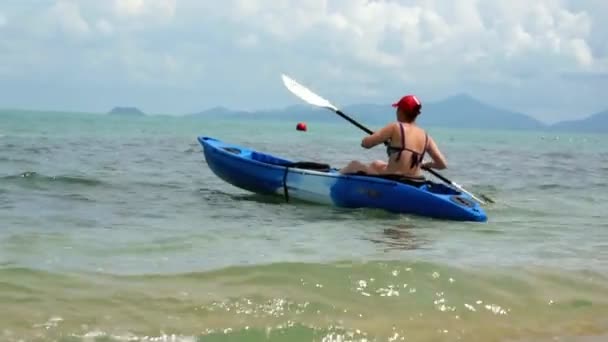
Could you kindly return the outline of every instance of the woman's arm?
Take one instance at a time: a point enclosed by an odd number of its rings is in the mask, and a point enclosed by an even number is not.
[[[393,131],[394,123],[390,123],[381,129],[366,137],[362,139],[361,146],[368,149],[389,140],[392,136]]]
[[[431,168],[441,170],[447,168],[447,162],[445,158],[437,146],[433,139],[429,136],[429,142],[427,150],[433,161],[426,162],[422,164],[422,167],[427,168]]]

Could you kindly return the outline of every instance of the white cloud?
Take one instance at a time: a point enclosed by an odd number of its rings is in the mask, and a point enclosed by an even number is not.
[[[105,19],[99,19],[96,24],[96,27],[98,31],[105,35],[110,35],[114,32],[114,28],[112,24]]]
[[[173,18],[176,10],[176,0],[114,0],[114,13],[119,17],[146,17],[164,20]]]
[[[574,39],[570,41],[570,47],[572,50],[572,52],[580,66],[586,67],[591,66],[593,62],[593,58],[592,53],[589,47],[585,41],[581,39]]]
[[[143,11],[144,5],[144,0],[114,0],[114,8],[115,12],[119,15],[139,15]]]
[[[63,32],[69,35],[78,36],[82,36],[88,34],[90,30],[88,22],[82,17],[78,3],[74,1],[64,0],[60,0],[51,8],[50,13],[52,19],[56,20]]]
[[[270,36],[274,41],[265,41],[266,44],[284,44],[295,46],[302,41],[306,42],[311,50],[325,49],[326,53],[313,52],[323,58],[346,57],[345,62],[369,68],[368,78],[389,77],[395,80],[414,79],[430,84],[457,84],[462,77],[484,83],[490,81],[495,84],[510,85],[521,76],[524,71],[538,69],[558,72],[599,69],[605,63],[595,58],[588,39],[592,22],[586,11],[571,11],[559,0],[545,0],[531,4],[524,0],[482,2],[471,0],[455,2],[435,1],[366,1],[362,0],[342,1],[308,1],[286,0],[273,2],[257,0],[234,0],[227,8],[215,9],[234,26],[247,31]],[[553,64],[556,69],[548,70],[542,68]],[[496,76],[487,78],[488,73]]]
[[[185,0],[136,0],[94,1],[55,0],[51,6],[33,6],[27,11],[11,11],[11,5],[0,5],[0,27],[15,30],[0,45],[7,47],[5,56],[0,56],[0,65],[8,63],[25,78],[28,69],[17,56],[23,51],[47,56],[36,64],[37,70],[66,68],[63,56],[72,56],[77,62],[69,67],[76,74],[90,74],[96,82],[136,84],[162,90],[163,86],[191,87],[192,94],[201,94],[198,88],[207,82],[216,83],[213,101],[221,101],[222,88],[227,93],[238,91],[244,103],[264,107],[291,100],[278,91],[277,74],[294,71],[294,76],[328,91],[345,102],[384,101],[405,90],[419,93],[426,99],[466,91],[480,97],[524,110],[531,103],[545,102],[560,108],[559,100],[565,93],[582,92],[579,79],[576,84],[561,76],[583,72],[587,75],[608,72],[608,25],[604,19],[608,14],[608,6],[605,0],[539,0],[533,3],[523,0],[480,1],[476,0],[385,0],[237,0],[215,1]],[[189,102],[203,105],[204,99],[198,95],[167,101],[167,106]],[[78,46],[66,44],[55,32],[78,38]],[[586,103],[601,103],[592,98],[601,92],[585,90]],[[506,92],[519,95],[507,100]]]
[[[235,9],[235,13],[239,15],[240,16],[248,17],[252,16],[257,15],[260,8],[258,1],[244,0],[237,0],[234,4]]]
[[[238,38],[236,42],[238,46],[245,48],[254,47],[258,45],[259,41],[258,37],[255,34],[249,33],[244,36]]]

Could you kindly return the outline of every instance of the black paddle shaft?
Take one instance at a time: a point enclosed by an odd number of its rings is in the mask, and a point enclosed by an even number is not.
[[[342,110],[336,110],[336,113],[353,124],[367,133],[371,135],[372,133],[373,135],[373,131],[370,130],[356,121],[352,119],[341,111]]]

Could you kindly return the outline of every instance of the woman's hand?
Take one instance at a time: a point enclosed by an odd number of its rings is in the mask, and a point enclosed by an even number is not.
[[[361,145],[362,147],[367,149],[371,148],[388,140],[392,137],[394,127],[394,123],[390,123],[381,129],[377,131],[370,135],[363,138]]]

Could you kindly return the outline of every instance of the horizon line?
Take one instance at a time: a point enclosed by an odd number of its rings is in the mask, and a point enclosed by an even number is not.
[[[0,107],[0,111],[42,112],[72,114],[109,115],[111,111],[117,108],[126,108],[139,110],[145,116],[159,116],[186,117],[198,115],[205,112],[220,109],[235,112],[240,112],[250,114],[264,112],[280,111],[292,107],[307,107],[316,108],[321,111],[323,109],[301,102],[292,104],[280,106],[252,109],[241,109],[233,108],[220,104],[208,107],[204,109],[191,112],[167,112],[145,111],[136,105],[114,105],[105,111],[87,110],[75,110],[47,108],[43,109],[37,108],[27,108],[27,106],[14,107]],[[538,121],[546,125],[552,125],[560,122],[577,121],[584,120],[594,115],[608,111],[608,105],[605,109],[593,112],[579,118],[574,118],[558,120],[553,120],[553,123],[549,120],[539,118],[526,112],[499,106],[483,101],[468,93],[464,92],[460,92],[434,101],[427,101],[427,103],[434,104],[442,102],[450,99],[463,98],[469,99],[479,104],[489,106],[494,109],[507,111],[516,114],[521,114]],[[384,104],[369,102],[360,102],[342,105],[342,108],[347,107],[371,105],[374,106],[383,106]],[[391,108],[390,104],[386,104],[386,108]],[[120,114],[115,115],[120,116]]]

